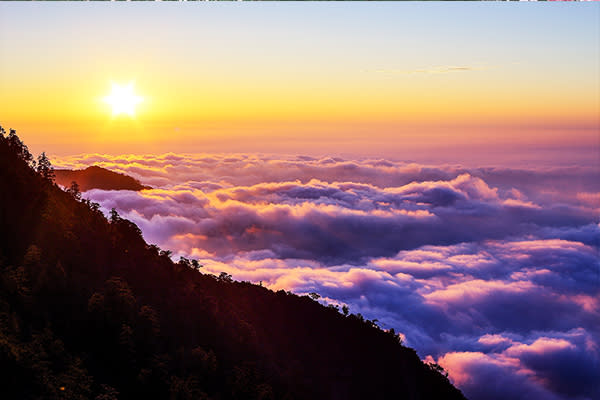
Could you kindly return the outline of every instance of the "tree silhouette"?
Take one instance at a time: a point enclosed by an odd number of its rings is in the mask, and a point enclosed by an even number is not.
[[[38,156],[37,166],[36,170],[43,178],[49,181],[53,181],[55,176],[54,172],[54,168],[52,166],[50,161],[44,151]]]
[[[197,270],[198,270],[204,266],[197,261],[198,260],[192,259],[191,262],[193,268]]]
[[[33,159],[33,157],[29,151],[27,146],[21,141],[17,134],[15,129],[10,129],[7,138],[8,146],[16,153],[18,157],[25,161],[29,166],[34,167],[36,162]],[[3,134],[6,132],[2,129]]]
[[[74,181],[72,181],[71,184],[72,185],[68,188],[67,188],[66,192],[70,194],[78,201],[82,200],[81,199],[81,194],[79,185]]]
[[[170,250],[160,250],[159,255],[163,257],[170,258],[171,254],[172,256],[172,251]]]
[[[182,256],[180,256],[180,260],[179,260],[178,264],[187,267],[192,268],[192,264],[190,260]]]
[[[198,270],[203,267],[197,260],[193,259],[188,259],[182,256],[181,256],[179,261],[178,264],[192,269]]]
[[[342,312],[344,316],[347,316],[349,312],[349,309],[347,305],[343,305],[342,308]]]
[[[221,272],[218,278],[219,281],[226,282],[232,282],[233,280],[231,275],[226,273],[227,272]]]
[[[110,223],[112,224],[116,224],[120,219],[120,217],[116,209],[113,207],[110,211]]]

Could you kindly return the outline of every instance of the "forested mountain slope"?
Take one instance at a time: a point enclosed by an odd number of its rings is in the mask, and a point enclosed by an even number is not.
[[[202,273],[197,263],[184,259],[175,264],[167,252],[145,242],[137,226],[113,213],[107,221],[96,204],[83,200],[77,190],[62,191],[53,181],[53,170],[44,156],[36,163],[14,132],[1,134],[0,143],[0,364],[0,397],[4,399],[281,399],[458,399],[464,398],[434,366],[423,364],[414,351],[401,345],[397,336],[356,315],[344,315],[332,307],[326,307],[305,296],[301,297],[284,291],[274,292],[254,284],[233,281],[224,273],[220,278]]]

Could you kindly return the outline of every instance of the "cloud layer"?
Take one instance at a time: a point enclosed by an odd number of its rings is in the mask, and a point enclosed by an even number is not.
[[[53,161],[59,167],[77,168],[95,164],[134,176],[155,189],[140,192],[91,190],[84,195],[100,203],[105,211],[113,207],[141,228],[147,241],[200,260],[206,272],[232,274],[235,279],[260,282],[269,287],[303,293],[317,291],[328,303],[347,304],[352,312],[378,319],[381,326],[398,330],[423,358],[440,363],[470,399],[516,398],[565,399],[599,399],[600,289],[599,242],[600,175],[597,168],[581,167],[534,169],[464,168],[450,165],[431,166],[380,160],[349,160],[300,156],[167,154],[139,156],[82,155]]]

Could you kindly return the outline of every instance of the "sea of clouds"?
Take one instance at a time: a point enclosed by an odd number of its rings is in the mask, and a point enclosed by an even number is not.
[[[94,164],[134,176],[155,189],[138,192],[90,190],[83,196],[100,203],[105,212],[113,207],[141,228],[146,240],[179,255],[198,259],[207,273],[229,272],[234,279],[260,282],[268,288],[289,290],[299,294],[318,292],[324,302],[342,305],[404,335],[406,344],[415,348],[423,359],[440,363],[449,373],[449,377],[470,399],[600,399],[600,171],[598,166],[531,168],[465,168],[454,165],[426,165],[372,159],[352,160],[298,156],[289,157],[254,154],[168,154],[160,155],[135,155],[113,156],[93,154],[59,158],[53,161],[58,168],[81,168]]]

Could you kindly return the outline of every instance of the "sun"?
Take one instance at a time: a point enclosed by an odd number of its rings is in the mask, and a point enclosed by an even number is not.
[[[143,101],[143,97],[137,96],[134,92],[134,85],[132,81],[125,86],[121,86],[113,82],[111,92],[108,96],[104,97],[104,102],[108,103],[111,107],[113,116],[117,116],[121,114],[126,114],[132,117],[135,115],[135,109],[136,105]]]

